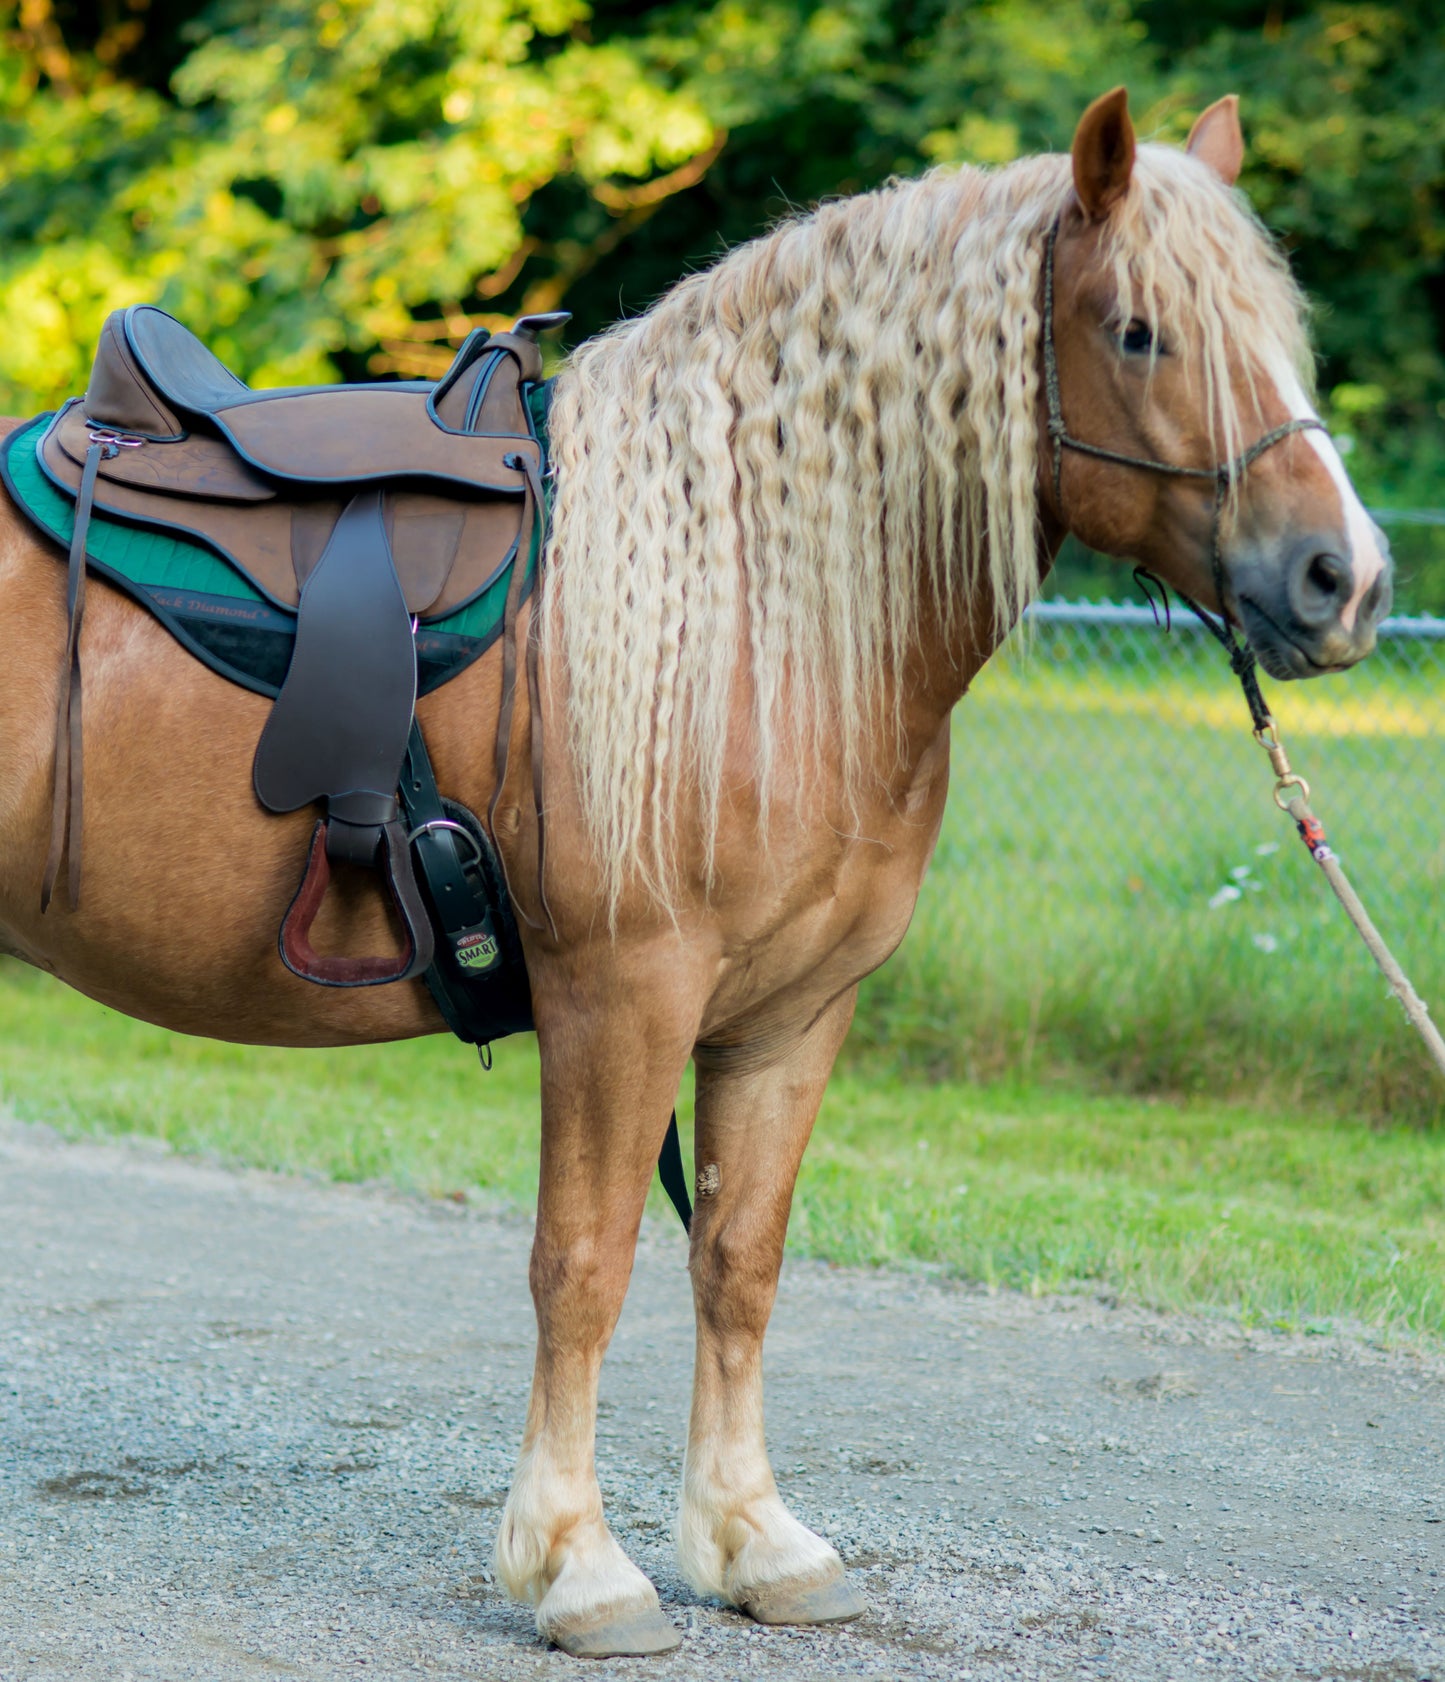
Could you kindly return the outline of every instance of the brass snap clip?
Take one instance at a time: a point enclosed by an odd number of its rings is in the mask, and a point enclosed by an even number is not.
[[[1267,754],[1276,777],[1274,792],[1275,803],[1282,810],[1288,810],[1290,800],[1283,796],[1287,789],[1296,788],[1300,791],[1299,796],[1307,803],[1310,797],[1309,785],[1303,777],[1293,772],[1274,720],[1270,717],[1266,723],[1253,731],[1254,738]]]

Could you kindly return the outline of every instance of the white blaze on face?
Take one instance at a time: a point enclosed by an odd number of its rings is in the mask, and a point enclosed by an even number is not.
[[[1311,427],[1300,435],[1316,451],[1333,480],[1341,504],[1348,547],[1345,558],[1350,564],[1354,590],[1340,613],[1341,623],[1346,632],[1353,632],[1360,604],[1387,566],[1382,534],[1369,516],[1352,485],[1337,450],[1326,431]],[[1318,419],[1292,368],[1277,365],[1270,370],[1281,400],[1292,419]]]

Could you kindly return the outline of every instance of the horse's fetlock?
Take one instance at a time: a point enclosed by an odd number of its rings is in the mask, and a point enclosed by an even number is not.
[[[776,1493],[758,1494],[751,1499],[721,1504],[686,1490],[677,1529],[677,1554],[683,1574],[699,1593],[716,1595],[733,1604],[745,1604],[757,1593],[781,1583],[800,1584],[822,1583],[843,1576],[842,1562],[833,1548],[794,1517]]]

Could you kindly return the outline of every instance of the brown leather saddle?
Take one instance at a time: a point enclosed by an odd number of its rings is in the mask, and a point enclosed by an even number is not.
[[[538,334],[569,319],[562,313],[522,318],[509,333],[472,333],[439,384],[405,383],[252,391],[179,322],[152,305],[112,313],[104,326],[88,391],[56,413],[37,449],[45,473],[76,502],[69,561],[70,636],[56,732],[55,806],[42,901],[47,906],[67,850],[71,904],[79,899],[81,826],[79,629],[84,599],[86,535],[93,514],[191,538],[224,557],[264,596],[297,614],[290,667],[256,750],[252,781],[262,806],[277,813],[323,802],[300,889],[283,922],[279,944],[285,964],[303,978],[332,986],[375,985],[423,974],[433,961],[433,931],[416,880],[398,788],[412,737],[417,686],[416,628],[454,613],[492,585],[509,566],[506,683],[516,682],[511,628],[544,506],[541,451],[525,398],[542,374]],[[322,957],[310,946],[310,932],[338,859],[379,869],[407,939],[401,958]]]

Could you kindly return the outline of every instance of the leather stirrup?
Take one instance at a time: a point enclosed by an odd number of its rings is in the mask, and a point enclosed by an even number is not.
[[[397,820],[379,826],[376,863],[407,938],[407,950],[399,959],[385,956],[357,958],[319,955],[311,945],[310,934],[331,882],[331,864],[327,845],[329,820],[322,819],[314,829],[303,879],[281,925],[278,946],[283,963],[298,978],[321,985],[342,988],[383,985],[421,975],[431,966],[434,956],[434,936],[431,922],[415,881],[404,824]]]

